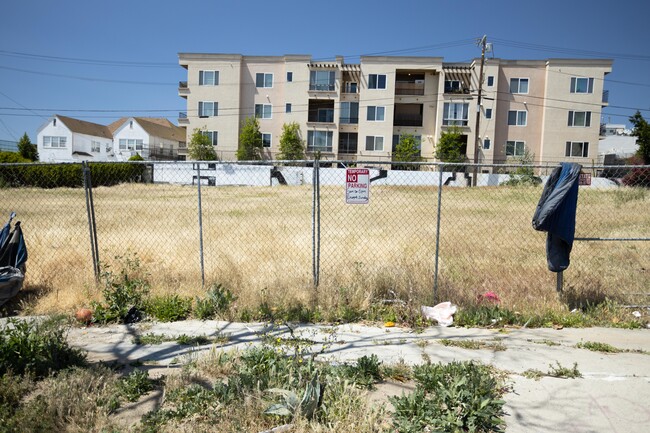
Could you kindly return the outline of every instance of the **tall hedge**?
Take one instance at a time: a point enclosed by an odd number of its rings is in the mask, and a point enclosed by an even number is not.
[[[82,165],[78,164],[60,164],[56,165],[44,164],[30,164],[28,165],[10,165],[0,166],[0,187],[35,187],[39,188],[76,187],[83,187]],[[89,164],[92,184],[94,186],[109,186],[129,182],[142,182],[147,167],[142,164],[114,163],[96,163]]]

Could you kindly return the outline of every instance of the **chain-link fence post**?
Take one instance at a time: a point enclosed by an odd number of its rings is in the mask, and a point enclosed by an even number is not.
[[[434,280],[434,284],[433,293],[434,303],[437,303],[438,299],[438,286],[439,264],[439,251],[440,237],[441,215],[442,186],[442,184],[444,165],[438,165],[438,180],[437,203],[437,211],[436,234],[435,261]]]
[[[312,244],[313,278],[314,287],[317,288],[319,284],[320,262],[320,169],[320,165],[319,156],[315,157],[313,166],[312,187],[313,194],[312,213]]]
[[[202,289],[206,288],[205,287],[204,256],[203,239],[202,207],[201,186],[201,176],[200,163],[196,163],[197,174],[196,179],[197,179],[198,201],[198,213],[199,235],[199,245],[200,263],[201,277]]]
[[[92,185],[90,169],[86,161],[82,161],[83,184],[85,192],[87,214],[89,227],[89,233],[93,265],[93,269],[96,281],[99,281],[99,274],[100,270],[99,263],[99,257],[97,237],[96,223],[92,190]]]

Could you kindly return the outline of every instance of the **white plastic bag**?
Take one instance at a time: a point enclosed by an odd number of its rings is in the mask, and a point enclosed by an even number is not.
[[[453,324],[453,314],[457,311],[457,307],[450,302],[449,301],[440,303],[433,307],[425,306],[421,306],[421,311],[423,316],[427,319],[431,321],[436,321],[439,326],[447,327]]]

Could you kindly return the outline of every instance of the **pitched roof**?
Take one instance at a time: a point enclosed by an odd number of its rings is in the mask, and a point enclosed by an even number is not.
[[[134,120],[150,135],[174,141],[186,142],[186,134],[185,129],[175,125],[165,118],[133,117]],[[107,127],[113,135],[130,117],[123,117],[112,123],[107,126]]]
[[[107,138],[112,139],[112,133],[107,126],[81,120],[59,115],[55,115],[65,126],[73,132],[88,135]]]

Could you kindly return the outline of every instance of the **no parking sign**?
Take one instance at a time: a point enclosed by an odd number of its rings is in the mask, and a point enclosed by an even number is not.
[[[346,204],[369,204],[370,176],[369,169],[348,168],[346,171]]]

